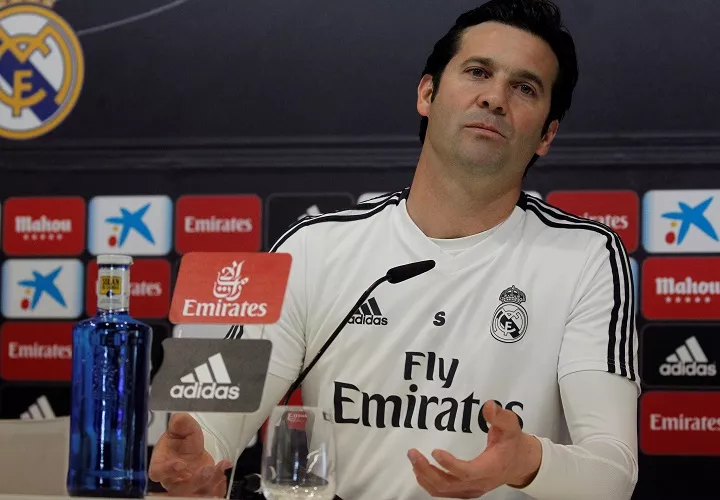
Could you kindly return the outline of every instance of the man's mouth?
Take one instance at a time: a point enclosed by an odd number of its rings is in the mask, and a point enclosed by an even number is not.
[[[486,132],[484,135],[493,136],[505,137],[497,128],[489,124],[480,122],[474,122],[466,125],[466,127]]]

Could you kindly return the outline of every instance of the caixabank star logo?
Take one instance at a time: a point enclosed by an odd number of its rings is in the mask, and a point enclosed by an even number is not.
[[[0,0],[0,137],[16,140],[28,140],[44,135],[59,126],[71,112],[78,100],[84,80],[84,58],[78,38],[68,23],[52,10],[55,0]]]

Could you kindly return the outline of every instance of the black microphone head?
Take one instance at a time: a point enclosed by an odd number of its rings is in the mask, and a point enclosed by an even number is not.
[[[388,282],[392,284],[396,284],[412,278],[424,273],[434,268],[435,264],[435,260],[426,260],[410,263],[392,268],[387,272]]]

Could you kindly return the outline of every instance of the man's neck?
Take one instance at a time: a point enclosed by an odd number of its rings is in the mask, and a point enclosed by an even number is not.
[[[458,238],[477,234],[492,228],[504,222],[512,213],[521,191],[521,185],[509,184],[507,179],[484,177],[474,174],[463,174],[462,168],[450,168],[444,167],[422,154],[415,173],[407,203],[408,214],[414,222],[429,238]]]

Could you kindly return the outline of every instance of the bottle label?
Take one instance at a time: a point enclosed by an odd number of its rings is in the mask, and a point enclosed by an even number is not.
[[[98,271],[97,291],[98,305],[98,309],[111,310],[129,309],[129,270],[125,267],[101,267]]]

